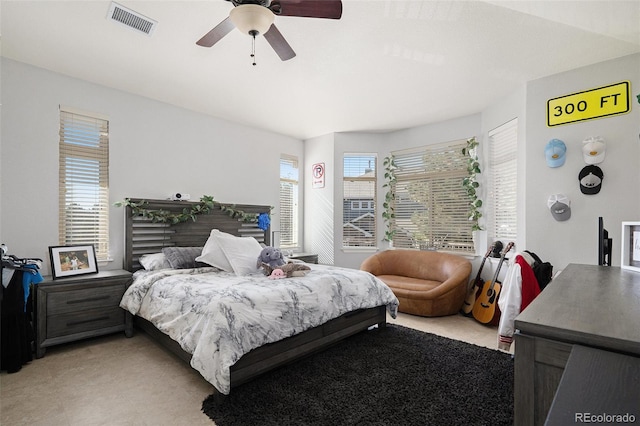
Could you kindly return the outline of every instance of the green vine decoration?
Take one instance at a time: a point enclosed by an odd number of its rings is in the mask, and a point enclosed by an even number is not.
[[[214,201],[214,196],[202,196],[198,204],[193,205],[189,208],[185,207],[180,213],[175,213],[161,209],[147,209],[148,203],[145,199],[135,203],[128,198],[113,204],[117,207],[127,206],[130,207],[134,216],[141,216],[150,220],[155,223],[166,223],[175,224],[185,222],[189,220],[196,221],[198,215],[209,213],[213,208],[219,208],[233,218],[237,218],[246,223],[254,223],[258,221],[259,213],[248,213],[234,207],[236,205],[225,205]]]
[[[393,155],[385,157],[383,161],[385,183],[383,184],[383,188],[387,188],[387,190],[383,204],[383,210],[382,215],[383,219],[386,224],[386,228],[383,241],[391,242],[396,232],[393,228],[393,220],[395,217],[394,207],[395,197],[395,188],[396,180],[395,171],[397,168]]]
[[[462,154],[467,157],[467,168],[468,176],[464,178],[462,184],[466,191],[469,198],[469,220],[473,222],[472,229],[474,231],[482,229],[478,222],[478,221],[482,216],[480,209],[483,204],[482,200],[478,198],[477,190],[480,185],[477,179],[477,174],[481,173],[476,149],[479,144],[475,137],[473,137],[467,140],[467,146],[462,149]]]

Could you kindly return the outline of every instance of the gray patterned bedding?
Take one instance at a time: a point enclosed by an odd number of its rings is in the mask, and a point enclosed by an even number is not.
[[[399,301],[385,284],[369,273],[357,270],[311,264],[311,270],[306,276],[272,280],[259,273],[240,276],[211,267],[190,269],[165,269],[157,271],[138,271],[119,306],[149,321],[179,344],[187,352],[192,354],[191,365],[222,394],[230,394],[230,367],[245,354],[256,348],[288,337],[325,323],[350,311],[386,305],[391,316],[395,318]]]

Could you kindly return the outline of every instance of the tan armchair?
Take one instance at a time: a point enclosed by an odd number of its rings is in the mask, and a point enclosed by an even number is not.
[[[466,296],[467,288],[472,268],[471,263],[466,259],[460,256],[438,252],[396,249],[380,252],[367,258],[359,268],[375,275],[389,286],[399,300],[399,311],[420,316],[441,316],[455,314],[459,312]]]

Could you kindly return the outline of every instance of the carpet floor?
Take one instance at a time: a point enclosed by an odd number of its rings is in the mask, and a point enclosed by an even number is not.
[[[202,410],[219,426],[262,425],[452,425],[513,425],[513,360],[510,354],[497,351],[395,325],[390,324],[384,328],[360,333],[318,354],[308,357],[288,366],[277,369],[232,390],[229,396],[212,395],[204,400]]]

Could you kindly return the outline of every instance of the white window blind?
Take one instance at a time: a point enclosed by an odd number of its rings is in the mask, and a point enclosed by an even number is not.
[[[395,171],[396,181],[394,188],[395,196],[394,200],[395,216],[392,222],[392,228],[395,232],[393,239],[394,246],[401,248],[435,248],[443,250],[461,252],[473,252],[472,231],[472,223],[468,220],[469,212],[469,198],[462,184],[463,178],[467,176],[466,161],[461,149],[467,145],[465,140],[444,143],[415,149],[392,152],[397,167]]]
[[[376,154],[344,154],[343,181],[343,247],[376,247],[376,213],[375,209],[376,191]]]
[[[108,228],[109,194],[109,121],[104,119],[67,111],[60,109],[59,172],[59,240],[61,245],[94,245],[97,260],[107,260],[109,251]]]
[[[488,235],[495,240],[515,240],[517,235],[517,118],[489,132],[489,170],[487,222]]]
[[[279,244],[281,248],[295,248],[299,246],[298,235],[298,231],[299,223],[298,218],[299,214],[298,207],[298,192],[299,170],[297,157],[285,155],[282,155],[280,161],[280,227]]]

